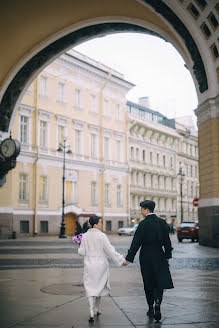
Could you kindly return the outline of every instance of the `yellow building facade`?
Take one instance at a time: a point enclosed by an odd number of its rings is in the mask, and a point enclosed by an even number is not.
[[[7,183],[0,189],[1,225],[0,237],[10,237],[13,231],[19,236],[41,234],[58,234],[60,229],[63,191],[62,184],[64,155],[63,151],[64,141],[66,141],[65,164],[65,214],[66,232],[69,236],[75,233],[76,218],[83,224],[92,213],[104,217],[104,231],[112,232],[127,224],[129,219],[129,192],[127,146],[126,94],[134,85],[124,79],[123,75],[75,51],[70,50],[44,69],[28,88],[15,115],[12,134],[13,138],[19,140],[21,144],[21,152],[17,160],[17,167],[7,175]]]

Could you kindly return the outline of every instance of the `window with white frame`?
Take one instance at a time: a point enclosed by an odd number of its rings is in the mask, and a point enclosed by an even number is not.
[[[98,202],[97,195],[97,184],[94,180],[92,183],[91,181],[91,204],[92,206],[96,206]]]
[[[173,165],[173,159],[174,158],[170,157],[170,166],[172,169]]]
[[[65,127],[61,125],[59,125],[58,128],[58,144],[63,144],[63,143],[65,139]]]
[[[110,102],[106,99],[104,99],[104,115],[108,117],[110,116],[109,103]]]
[[[48,97],[48,78],[44,76],[40,76],[40,96],[43,97]]]
[[[122,115],[121,108],[120,104],[116,104],[116,119],[117,121],[121,121],[122,119]]]
[[[77,204],[78,200],[78,186],[77,181],[72,181],[71,184],[71,199],[73,204]]]
[[[27,201],[28,199],[28,175],[26,174],[21,173],[19,176],[19,200],[22,201]]]
[[[22,144],[26,144],[28,143],[29,127],[29,118],[27,116],[21,115],[20,118],[20,141]]]
[[[45,176],[40,176],[39,191],[39,200],[42,201],[47,201],[47,177]]]
[[[58,102],[63,103],[65,102],[65,84],[60,82],[58,84]]]
[[[120,162],[121,160],[121,140],[116,140],[116,161]]]
[[[47,145],[47,137],[48,125],[46,121],[40,121],[40,146],[42,147],[46,147]]]
[[[145,154],[145,150],[143,150],[142,153],[142,160],[144,163],[146,158]]]
[[[150,152],[150,162],[152,165],[153,161],[153,154],[154,153]]]
[[[106,184],[105,185],[105,203],[104,201],[105,205],[105,206],[109,207],[111,206],[110,203],[111,199],[110,198],[110,184],[108,183]]]
[[[109,160],[110,158],[109,151],[110,153],[109,145],[110,141],[109,137],[106,137],[105,135],[104,140],[104,156],[105,160]]]
[[[81,150],[82,138],[82,132],[81,130],[77,130],[76,128],[75,133],[75,153],[77,154],[81,154]]]
[[[79,89],[75,89],[75,107],[77,108],[81,108],[81,90]]]
[[[91,157],[93,158],[97,158],[97,135],[92,133],[91,134]]]
[[[193,174],[193,166],[191,164],[190,169],[190,175],[192,178]]]
[[[70,181],[65,181],[65,203],[71,203],[72,189],[72,182]]]
[[[136,148],[136,159],[138,162],[139,158],[139,148]]]
[[[90,108],[91,112],[96,113],[97,113],[97,101],[96,96],[92,94],[91,96],[90,94]]]
[[[117,186],[117,207],[122,207],[122,186],[123,185],[119,184]]]

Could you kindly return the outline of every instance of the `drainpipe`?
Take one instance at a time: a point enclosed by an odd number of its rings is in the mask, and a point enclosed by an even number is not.
[[[104,202],[105,192],[104,187],[105,181],[104,176],[105,168],[105,164],[103,148],[103,92],[105,88],[111,79],[111,70],[110,70],[106,79],[106,81],[105,81],[100,89],[100,93],[99,110],[100,115],[99,116],[100,135],[100,158],[103,163],[103,168],[100,170],[101,174],[101,207],[102,219],[104,223],[104,228],[103,230],[105,231],[104,212]]]
[[[38,192],[39,188],[38,183],[38,162],[39,156],[38,137],[38,79],[36,79],[35,82],[35,90],[34,94],[35,100],[34,98],[35,110],[35,142],[36,158],[34,164],[34,177],[33,181],[35,182],[34,185],[34,213],[33,232],[33,236],[36,236],[38,233],[38,220],[37,216],[38,196]]]

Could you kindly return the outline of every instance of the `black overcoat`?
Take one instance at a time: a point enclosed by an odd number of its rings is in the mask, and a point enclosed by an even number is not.
[[[161,290],[174,288],[167,260],[172,257],[172,249],[171,242],[169,236],[169,228],[166,222],[162,219],[158,217],[154,214],[150,214],[143,219],[139,224],[132,241],[126,260],[133,263],[135,256],[140,247],[140,257],[139,255],[141,269],[144,285],[144,289],[160,288]]]

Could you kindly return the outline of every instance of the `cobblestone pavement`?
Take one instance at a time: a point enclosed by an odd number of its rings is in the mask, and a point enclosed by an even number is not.
[[[77,246],[72,244],[71,239],[59,239],[55,237],[37,237],[18,240],[0,240],[0,328],[12,327],[19,328],[50,327],[77,328],[92,327],[123,328],[128,327],[146,328],[151,327],[176,328],[214,328],[219,327],[219,315],[218,311],[219,305],[219,250],[186,241],[178,244],[175,236],[171,236],[174,249],[170,266],[175,288],[164,293],[164,299],[162,305],[162,319],[160,323],[149,320],[146,314],[147,309],[137,256],[135,263],[125,268],[111,267],[111,285],[112,289],[111,296],[104,297],[102,301],[102,314],[92,325],[88,323],[88,306],[82,279],[83,275],[82,260],[77,253]],[[121,237],[112,235],[108,237],[119,252],[125,255],[133,237]]]

